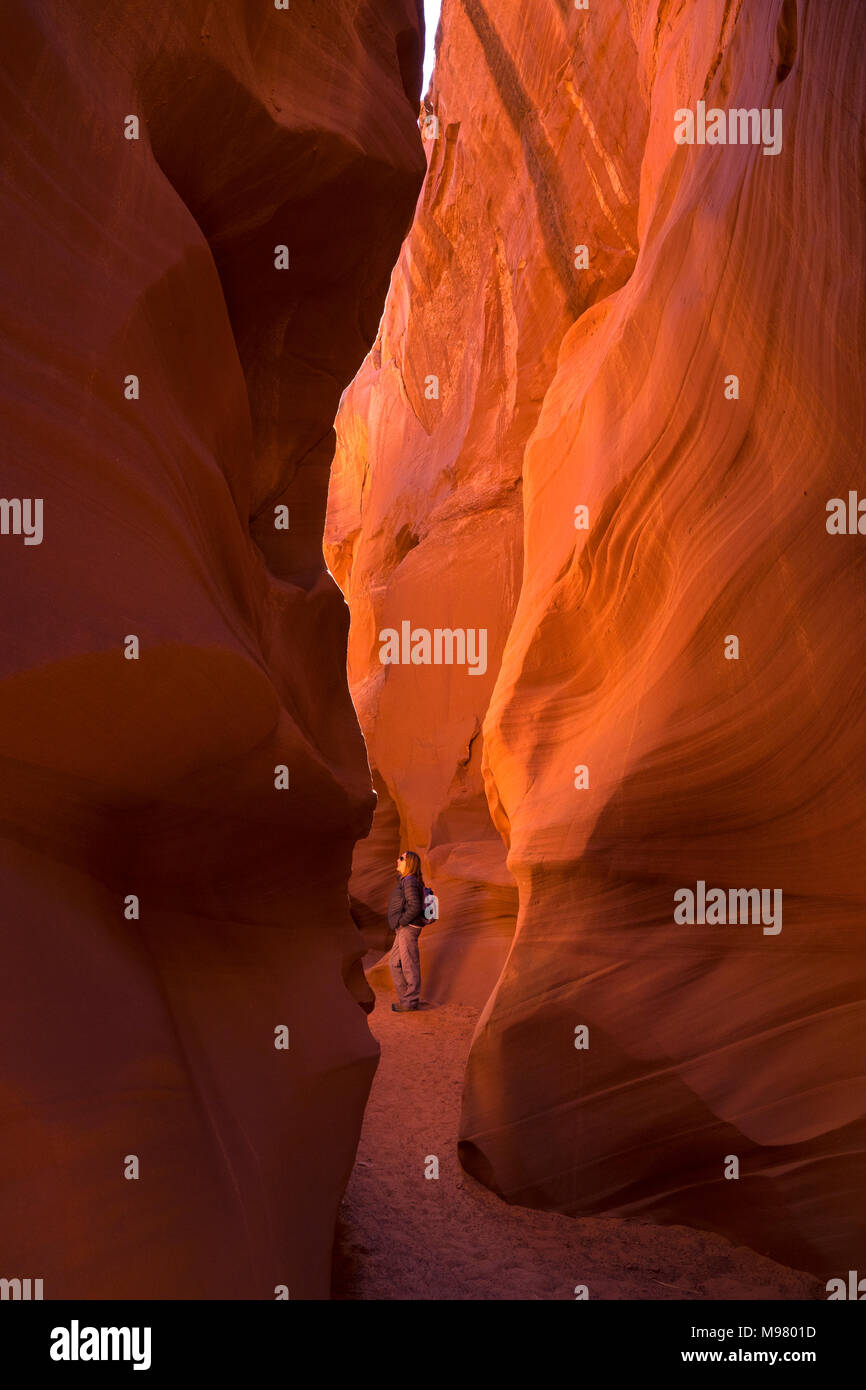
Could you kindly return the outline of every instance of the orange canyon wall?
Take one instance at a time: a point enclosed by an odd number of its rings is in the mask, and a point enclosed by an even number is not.
[[[356,847],[351,885],[356,919],[376,948],[398,840],[417,848],[442,901],[442,920],[421,936],[426,997],[486,1001],[468,1062],[460,1136],[463,1164],[507,1199],[575,1214],[601,1212],[711,1227],[798,1266],[838,1273],[855,1266],[863,1235],[863,1025],[864,537],[828,532],[827,500],[866,490],[864,475],[864,8],[855,0],[592,1],[584,12],[561,0],[493,7],[478,0],[445,0],[440,53],[428,102],[427,177],[374,347],[340,405],[325,552],[352,610],[348,673],[380,799],[371,834]],[[408,621],[412,630],[487,629],[487,666],[382,663],[381,634]],[[781,921],[726,925],[675,921],[675,892],[781,888]],[[677,143],[678,111],[774,110],[759,143]]]
[[[280,1284],[294,1297],[328,1297],[334,1214],[350,1170],[377,1052],[362,1010],[372,1005],[345,893],[354,841],[368,830],[373,807],[367,763],[344,672],[348,610],[322,559],[321,542],[336,404],[376,333],[388,282],[424,173],[417,119],[422,22],[416,0],[293,0],[289,11],[249,0],[151,4],[9,0],[0,22],[7,79],[2,95],[4,497],[43,501],[43,534],[0,536],[5,601],[0,702],[4,930],[0,1086],[0,1275],[44,1279],[44,1297],[271,1298]],[[288,1049],[275,1048],[278,1026],[288,1027]]]

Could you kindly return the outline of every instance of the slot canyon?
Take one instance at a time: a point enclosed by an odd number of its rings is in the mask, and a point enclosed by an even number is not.
[[[50,1299],[570,1298],[589,1269],[590,1297],[758,1297],[811,1298],[863,1259],[864,1203],[864,559],[855,492],[863,482],[866,249],[862,0],[443,1],[432,79],[424,88],[422,0],[152,0],[9,0],[2,13],[3,399],[2,891],[5,905],[0,1122],[0,1276],[39,1276]],[[387,909],[399,853],[414,848],[440,908],[420,936],[423,1006],[413,1018],[392,1016]],[[438,1276],[437,1258],[460,1221],[486,1272]],[[494,1270],[500,1248],[525,1241],[548,1280]],[[417,1208],[421,1263],[400,1269],[400,1201]],[[712,893],[725,902],[778,901],[777,915],[710,916]],[[13,500],[39,497],[42,534],[26,543]],[[777,148],[765,123],[712,123],[729,111],[776,113]],[[674,134],[681,112],[696,113],[693,141]],[[430,1149],[451,1186],[424,1180]]]

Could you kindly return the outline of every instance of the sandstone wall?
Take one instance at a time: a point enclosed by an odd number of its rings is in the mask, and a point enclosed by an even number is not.
[[[863,1232],[863,872],[862,861],[863,537],[827,534],[826,502],[863,485],[864,239],[863,75],[866,14],[856,0],[614,4],[596,0],[586,12],[543,0],[512,14],[467,0],[445,0],[444,44],[430,101],[443,126],[375,349],[342,403],[329,523],[331,565],[353,608],[349,677],[372,759],[431,875],[466,876],[426,953],[435,988],[463,998],[468,976],[487,1002],[470,1052],[461,1128],[463,1164],[509,1200],[574,1213],[601,1212],[709,1226],[798,1266],[838,1273],[856,1265]],[[483,680],[456,668],[381,667],[375,638],[403,617],[420,626],[489,626],[491,666]],[[761,925],[675,925],[674,892],[702,881],[722,889],[783,889],[783,930],[765,935]],[[768,157],[758,145],[677,145],[674,114],[698,104],[782,111],[783,149]],[[508,948],[504,919],[489,905],[503,862],[488,825],[497,827],[520,898],[516,929],[498,981],[490,979]],[[429,371],[442,375],[441,401],[425,401],[421,384]],[[576,243],[588,245],[588,271],[568,256]],[[578,1026],[589,1027],[589,1049],[574,1048]],[[575,529],[575,508],[584,505],[589,529]],[[576,767],[588,768],[589,787],[575,788]]]
[[[45,1297],[273,1298],[278,1283],[296,1297],[327,1297],[335,1210],[350,1170],[377,1051],[359,1006],[372,1007],[346,893],[353,841],[369,827],[373,802],[364,748],[345,682],[346,607],[320,556],[336,403],[376,332],[387,283],[424,171],[416,118],[420,72],[420,12],[414,0],[293,1],[288,12],[263,3],[12,3],[3,8],[3,120],[3,496],[44,499],[42,545],[0,536],[6,602],[0,658],[3,907],[0,1275],[43,1278]],[[140,1161],[138,1181],[123,1178],[127,1155]],[[276,1050],[274,1029],[289,1027],[289,1050]],[[288,246],[289,270],[275,268],[276,245]],[[139,139],[125,139],[126,116],[139,117]],[[130,634],[141,643],[138,661],[123,657]],[[139,377],[139,399],[125,398],[127,375]],[[276,790],[276,766],[289,768],[289,789]],[[288,507],[289,529],[276,529],[278,506]]]
[[[483,1003],[502,968],[514,929],[517,895],[500,834],[491,819],[484,790],[482,727],[521,587],[523,452],[555,372],[560,343],[570,323],[630,276],[636,257],[640,154],[646,126],[645,105],[632,99],[637,59],[625,13],[597,21],[585,55],[574,57],[575,20],[553,4],[507,8],[493,18],[477,3],[445,3],[444,34],[427,106],[440,124],[427,127],[428,173],[410,234],[402,249],[377,342],[341,403],[328,512],[325,555],[352,608],[348,672],[380,799],[372,834],[356,848],[352,885],[356,916],[372,946],[385,946],[381,915],[391,888],[397,842],[421,851],[426,875],[440,897],[442,921],[423,936],[426,997]],[[379,633],[407,619],[416,628],[486,629],[486,671],[471,676],[466,666],[381,665]],[[580,277],[574,270],[575,246],[588,242],[593,246],[591,269]],[[598,136],[605,129],[617,131],[618,148],[609,154]]]

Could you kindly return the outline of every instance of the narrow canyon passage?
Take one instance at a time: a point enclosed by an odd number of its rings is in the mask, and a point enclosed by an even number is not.
[[[464,1069],[479,1010],[457,1003],[426,1008],[413,1015],[393,1015],[389,996],[380,994],[369,1024],[381,1047],[381,1058],[367,1107],[355,1165],[338,1218],[335,1248],[333,1298],[343,1300],[445,1300],[574,1299],[577,1285],[586,1285],[588,1298],[613,1300],[814,1299],[822,1296],[819,1281],[715,1235],[679,1226],[663,1227],[616,1219],[576,1218],[506,1204],[462,1169],[457,1158],[457,1134]],[[439,1158],[439,1179],[424,1178],[430,1155]]]
[[[388,949],[386,910],[398,853],[414,849],[441,908],[422,939],[422,989],[443,1013],[391,1022],[388,989],[370,1024],[384,1048],[349,1200],[359,1293],[386,1296],[393,1276],[440,1296],[508,1298],[507,1286],[567,1298],[581,1281],[611,1297],[712,1297],[720,1280],[747,1298],[766,1271],[741,1269],[725,1244],[702,1271],[697,1226],[825,1280],[860,1268],[864,1231],[862,746],[863,663],[841,633],[862,632],[862,448],[863,270],[863,144],[852,55],[863,49],[866,9],[852,0],[825,9],[804,0],[681,5],[535,0],[521,7],[443,0],[437,58],[419,119],[427,171],[373,346],[340,399],[324,536],[326,563],[349,605],[348,680],[378,798],[370,832],[355,845],[349,889],[352,916],[370,950]],[[527,1209],[678,1222],[647,1237],[660,1274],[641,1258],[640,1228],[530,1217]],[[493,1194],[491,1201],[455,1165],[459,1133]],[[484,1031],[462,1037],[456,1005],[485,1009]],[[423,1157],[439,1154],[441,1179],[424,1180]]]
[[[0,1300],[137,1302],[226,1304],[388,1299],[800,1299],[866,1296],[866,973],[863,833],[866,544],[866,170],[863,0],[442,0],[434,69],[429,64],[438,0],[8,0],[1,10],[0,202],[4,215],[0,584],[7,599],[0,653]],[[423,1012],[391,1015],[389,900],[411,851],[436,903],[390,914],[420,927]]]

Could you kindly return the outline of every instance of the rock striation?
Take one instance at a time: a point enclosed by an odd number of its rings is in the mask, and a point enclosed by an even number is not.
[[[468,0],[444,0],[441,49],[428,101],[428,174],[375,346],[341,404],[327,534],[328,563],[351,605],[350,685],[385,803],[355,854],[352,892],[372,906],[376,857],[399,838],[418,847],[443,901],[443,920],[422,938],[432,997],[487,999],[468,1060],[461,1130],[462,1163],[509,1201],[576,1214],[605,1213],[713,1228],[797,1267],[837,1274],[855,1266],[863,1235],[866,1096],[857,1052],[864,1025],[862,806],[863,535],[833,531],[827,503],[866,490],[863,480],[864,248],[863,50],[866,15],[856,0],[820,7],[797,0],[676,6],[649,0],[574,6],[539,0],[514,12]],[[382,663],[380,634],[407,619],[413,629],[488,629],[487,668]],[[782,890],[779,919],[683,921],[676,904],[711,891]]]
[[[3,1059],[0,1276],[42,1278],[45,1298],[221,1298],[328,1297],[335,1211],[350,1171],[377,1050],[362,1009],[373,1006],[346,892],[353,842],[368,830],[375,798],[344,671],[348,610],[320,555],[325,499],[338,397],[374,338],[390,273],[424,173],[418,125],[421,11],[415,0],[250,5],[237,0],[67,5],[10,0],[0,21],[9,80],[2,93],[4,499],[0,553],[6,597],[0,687],[4,957],[0,1035]],[[16,534],[14,502],[40,500],[43,535]]]
[[[483,1003],[496,981],[512,939],[518,899],[499,829],[491,818],[484,786],[482,727],[521,590],[523,453],[555,371],[561,339],[574,319],[629,278],[636,258],[639,170],[647,114],[616,76],[636,64],[633,42],[624,16],[606,24],[604,57],[593,69],[581,63],[581,92],[574,83],[574,25],[551,4],[534,6],[531,25],[516,11],[491,20],[481,3],[448,4],[433,86],[421,115],[429,168],[411,231],[401,253],[377,341],[340,405],[326,532],[326,560],[350,604],[349,676],[379,795],[373,833],[356,847],[352,880],[355,914],[371,946],[382,948],[381,911],[389,893],[397,842],[419,849],[441,904],[441,923],[424,929],[425,995]],[[486,633],[485,667],[470,675],[468,665],[382,665],[379,634],[408,620],[419,631],[449,628]],[[621,132],[622,151],[614,163],[596,133],[607,124]],[[591,269],[580,277],[574,270],[575,247],[583,239],[594,246]]]

